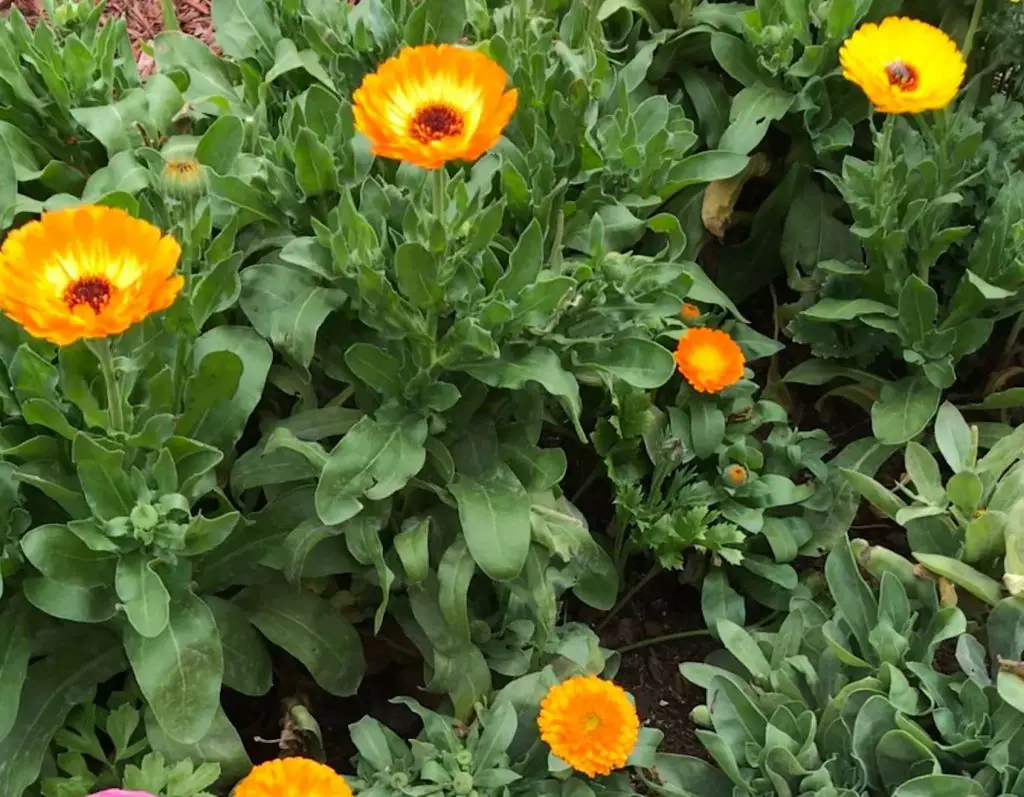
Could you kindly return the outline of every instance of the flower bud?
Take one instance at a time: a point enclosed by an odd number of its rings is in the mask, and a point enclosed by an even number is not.
[[[149,530],[155,527],[160,519],[159,513],[150,503],[137,504],[131,511],[130,520],[135,528],[141,530]]]
[[[690,303],[684,303],[680,311],[680,315],[684,321],[695,322],[701,318],[702,313],[699,307]]]
[[[166,160],[162,172],[163,184],[168,193],[179,198],[186,198],[200,195],[205,191],[206,179],[202,165],[193,158],[171,158]]]
[[[738,464],[731,464],[724,469],[724,477],[728,484],[733,487],[739,487],[745,484],[748,480],[748,472],[746,468]]]
[[[473,776],[466,772],[460,772],[455,774],[453,781],[453,788],[456,794],[463,795],[469,795],[473,790]]]

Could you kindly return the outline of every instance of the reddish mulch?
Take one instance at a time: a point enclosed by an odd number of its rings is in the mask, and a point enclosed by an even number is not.
[[[143,48],[144,44],[152,41],[155,36],[164,29],[161,0],[108,0],[105,10],[105,16],[125,19],[128,33],[131,38],[141,71],[147,75],[155,70],[153,59]],[[173,0],[180,27],[183,32],[194,36],[215,49],[210,9],[210,0]],[[0,0],[0,10],[12,7],[19,8],[31,25],[43,13],[40,0]]]

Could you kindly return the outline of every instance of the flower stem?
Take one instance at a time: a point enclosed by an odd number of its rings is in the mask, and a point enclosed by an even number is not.
[[[702,636],[709,636],[711,632],[705,628],[686,631],[676,632],[650,638],[631,644],[625,646],[616,650],[617,653],[624,654],[654,645]]]
[[[432,174],[433,204],[434,215],[443,223],[445,214],[445,200],[446,174],[443,166],[434,170]]]
[[[962,49],[962,54],[965,61],[968,59],[973,46],[973,42],[982,17],[984,6],[984,0],[975,0],[973,11],[965,37]]]
[[[125,432],[125,423],[124,410],[120,386],[118,381],[109,339],[104,337],[99,339],[90,339],[86,341],[88,347],[96,357],[99,363],[104,382],[108,405],[108,416],[109,430],[116,433]]]

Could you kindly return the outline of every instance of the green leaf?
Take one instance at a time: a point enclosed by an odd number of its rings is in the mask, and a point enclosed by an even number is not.
[[[821,300],[814,305],[802,311],[802,315],[808,318],[821,321],[843,321],[852,320],[864,315],[882,315],[888,317],[896,317],[899,311],[890,305],[884,304],[875,300],[861,299],[850,300],[826,298]]]
[[[251,57],[266,59],[274,55],[277,43],[281,38],[281,34],[275,23],[265,0],[213,0],[211,14],[216,44],[226,55],[239,60]]]
[[[532,381],[538,383],[550,394],[560,399],[582,439],[585,437],[579,422],[582,406],[578,382],[574,376],[564,368],[558,355],[550,349],[539,346],[529,349],[526,354],[462,368],[485,384],[493,387],[517,390]]]
[[[514,739],[518,725],[518,718],[516,708],[511,702],[506,702],[492,708],[483,722],[484,729],[473,752],[473,761],[471,773],[476,777],[496,766],[501,758],[508,750]]]
[[[225,686],[248,696],[257,697],[267,694],[273,686],[272,664],[269,652],[259,633],[249,620],[244,611],[233,603],[213,596],[207,596],[205,600],[213,614],[220,636],[223,650],[224,666],[223,682]]]
[[[226,788],[240,780],[253,768],[238,732],[222,710],[218,709],[210,728],[203,738],[192,744],[184,744],[169,737],[159,725],[151,710],[147,710],[145,716],[146,736],[154,752],[162,755],[170,764],[186,760],[193,762],[199,761],[216,764],[222,770],[219,782]]]
[[[711,50],[716,60],[725,72],[745,86],[752,86],[764,81],[764,76],[757,64],[756,55],[745,41],[729,34],[720,32],[716,32],[711,35]]]
[[[607,373],[635,387],[642,389],[654,389],[662,386],[672,377],[676,367],[672,353],[653,340],[641,338],[626,338],[610,344],[601,346],[589,345],[581,346],[574,349],[580,365],[590,367]]]
[[[65,584],[86,588],[110,585],[113,581],[116,558],[112,553],[95,551],[89,548],[66,525],[48,524],[29,531],[21,540],[21,548],[29,562],[38,570],[50,579]]]
[[[197,339],[193,351],[193,367],[197,368],[209,353],[225,351],[234,354],[242,362],[243,372],[236,391],[230,400],[222,402],[209,410],[190,433],[191,437],[218,448],[225,449],[232,447],[241,436],[251,414],[262,396],[264,387],[273,357],[270,346],[251,329],[243,327],[221,326],[210,330]]]
[[[521,292],[536,282],[546,258],[543,249],[543,235],[539,221],[534,218],[518,240],[509,258],[508,269],[498,280],[494,287],[494,293],[503,295],[512,300],[518,299]]]
[[[72,444],[72,455],[87,502],[97,516],[105,520],[128,515],[135,503],[135,495],[128,477],[123,468],[123,451],[110,449],[85,433],[79,433]]]
[[[949,402],[945,402],[939,408],[935,423],[935,433],[936,443],[943,457],[952,470],[957,473],[969,466],[972,459],[972,437],[970,428],[957,408]]]
[[[960,509],[970,515],[979,505],[982,499],[984,487],[979,476],[971,471],[962,471],[953,475],[947,483],[946,492],[950,500]]]
[[[468,590],[476,569],[476,565],[464,539],[458,537],[444,553],[438,565],[438,599],[441,612],[450,627],[464,644],[471,644],[468,598]]]
[[[235,601],[247,614],[251,622],[273,643],[284,649],[304,664],[318,685],[331,694],[343,697],[355,694],[363,677],[365,666],[361,641],[355,628],[326,601],[308,592],[282,585],[266,585],[245,590]]]
[[[224,115],[215,120],[201,137],[196,149],[195,156],[197,161],[220,175],[229,175],[242,149],[244,134],[244,129],[241,119],[232,115]]]
[[[222,648],[218,629],[210,608],[197,596],[189,592],[171,604],[168,624],[160,634],[152,638],[144,637],[129,627],[124,632],[125,649],[139,687],[163,730],[174,739],[184,743],[195,743],[207,733],[219,708],[224,665]]]
[[[330,77],[321,64],[317,54],[312,50],[299,51],[294,43],[289,39],[281,39],[277,44],[275,50],[275,59],[272,67],[267,73],[264,79],[266,83],[271,83],[284,74],[299,69],[303,70],[332,90],[335,88]]]
[[[330,314],[345,302],[346,296],[340,291],[321,287],[317,287],[292,301],[279,312],[274,314],[271,320],[270,336],[272,341],[280,350],[289,355],[304,368],[308,368],[313,358],[317,336],[320,328]]]
[[[296,180],[299,187],[307,197],[314,197],[337,189],[338,183],[334,160],[331,150],[321,142],[310,129],[304,127],[299,133],[295,143],[294,157],[296,166]]]
[[[825,568],[826,579],[833,596],[838,596],[837,609],[850,627],[862,652],[871,650],[870,637],[871,630],[877,625],[878,605],[874,594],[861,576],[848,539],[844,537],[828,557]]]
[[[30,608],[24,599],[17,597],[7,601],[0,615],[0,743],[8,736],[15,724],[20,704],[23,687],[31,653],[31,637],[29,624]],[[0,762],[0,773],[3,768]]]
[[[80,623],[101,623],[111,619],[116,614],[116,594],[111,587],[100,587],[90,588],[62,583],[46,578],[27,578],[23,583],[22,588],[26,597],[36,608],[53,617]]]
[[[404,391],[404,385],[401,379],[401,367],[398,360],[382,348],[366,343],[354,343],[345,352],[345,362],[356,377],[370,387],[385,396],[400,396]]]
[[[978,783],[971,778],[950,775],[930,774],[911,779],[902,784],[893,791],[891,797],[979,797],[983,794]]]
[[[872,477],[853,469],[841,468],[840,471],[849,483],[873,506],[888,517],[895,519],[899,513],[905,506],[904,502],[895,494],[883,486]]]
[[[962,561],[941,555],[912,552],[914,557],[927,569],[963,588],[979,599],[992,606],[996,605],[1004,595],[1001,585],[995,580],[984,574]]]
[[[316,509],[322,522],[329,525],[339,524],[355,515],[362,506],[358,499],[362,494],[371,500],[382,500],[403,488],[422,468],[426,460],[426,448],[427,426],[425,421],[412,415],[403,419],[391,418],[382,421],[364,416],[331,451],[316,488]]]
[[[938,297],[936,292],[918,276],[913,275],[903,283],[898,302],[900,324],[906,336],[906,342],[911,345],[921,343],[929,333],[935,329],[935,322],[938,310]]]
[[[449,489],[457,502],[461,526],[470,552],[482,571],[492,579],[506,581],[516,578],[524,567],[531,542],[530,503],[528,495],[510,468],[502,464],[493,475],[482,481],[460,474]]]
[[[430,521],[426,516],[421,518],[406,518],[403,522],[401,532],[395,536],[393,543],[405,573],[406,580],[412,583],[419,583],[426,579],[429,573],[430,566],[429,555],[429,543]]]
[[[931,503],[942,504],[945,500],[945,495],[938,463],[932,455],[924,446],[912,441],[908,443],[905,452],[905,468],[913,483],[915,490],[922,498]]]
[[[444,290],[439,280],[438,264],[434,255],[419,244],[412,242],[405,242],[399,246],[394,255],[396,273],[399,290],[414,306],[428,308],[437,306],[444,298]]]
[[[152,569],[153,561],[140,550],[121,557],[118,561],[115,582],[115,587],[131,625],[141,636],[150,638],[158,636],[167,626],[169,619],[170,596],[160,577]]]
[[[699,459],[707,459],[713,456],[725,438],[726,426],[726,419],[724,414],[713,401],[697,399],[693,404],[690,413],[691,440],[694,455]]]
[[[887,384],[882,388],[880,399],[871,409],[873,435],[884,444],[901,444],[913,439],[925,429],[938,408],[942,391],[920,376],[905,378],[897,382]]]
[[[664,184],[659,193],[663,200],[689,186],[697,184],[732,178],[739,174],[747,167],[749,160],[746,155],[722,150],[708,150],[681,159],[670,167]]]
[[[211,101],[234,112],[241,114],[245,112],[244,105],[235,90],[231,69],[228,64],[217,56],[201,41],[195,37],[176,31],[165,31],[157,35],[155,42],[156,58],[161,72],[169,73],[177,68],[186,71],[190,78],[190,84],[184,95],[186,99],[194,103]]]
[[[13,728],[0,745],[0,793],[8,797],[22,797],[26,789],[37,781],[53,738],[64,725],[70,712],[75,706],[90,700],[96,687],[121,672],[124,666],[124,657],[114,638],[104,632],[77,639],[73,646],[56,650],[46,658],[30,667],[22,692],[21,702]]]
[[[753,637],[742,627],[726,619],[720,619],[717,624],[716,631],[724,646],[747,670],[753,678],[766,682],[771,674],[771,665]]]

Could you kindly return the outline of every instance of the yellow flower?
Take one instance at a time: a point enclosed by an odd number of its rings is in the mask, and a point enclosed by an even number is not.
[[[11,232],[0,248],[0,309],[30,334],[62,346],[83,338],[100,338],[118,334],[144,318],[173,304],[183,285],[183,277],[173,274],[181,252],[179,244],[170,236],[163,236],[158,228],[119,209],[97,206],[84,206],[47,213]]]
[[[205,178],[202,165],[193,158],[170,158],[166,160],[162,171],[165,185],[170,192],[178,196],[187,196],[196,194],[201,192],[205,185]]]
[[[675,354],[675,359],[679,370],[690,385],[698,392],[715,393],[734,384],[743,378],[745,359],[740,348],[729,335],[721,331],[701,327],[688,330],[680,339]]]
[[[352,791],[345,779],[327,766],[306,758],[292,757],[269,761],[255,767],[235,788],[232,797],[352,797]]]
[[[405,49],[381,65],[375,73],[366,76],[353,96],[353,111],[356,128],[368,138],[375,155],[403,161],[427,169],[438,169],[451,160],[474,161],[496,144],[517,105],[517,91],[505,91],[508,76],[500,66],[481,53],[450,45],[425,45]]]
[[[954,99],[964,78],[966,67],[965,61],[956,44],[941,30],[922,21],[907,18],[889,17],[878,24],[868,23],[861,26],[841,47],[840,58],[844,77],[859,86],[879,111],[890,114],[913,113],[944,108]]]
[[[542,702],[538,722],[541,737],[549,746],[553,754],[576,770],[589,776],[606,775],[616,769],[624,767],[637,742],[639,733],[639,718],[626,692],[617,685],[594,676],[577,676],[551,688]]]
[[[689,303],[684,303],[680,312],[681,317],[686,321],[695,321],[699,320],[702,314],[700,308],[693,304]]]

